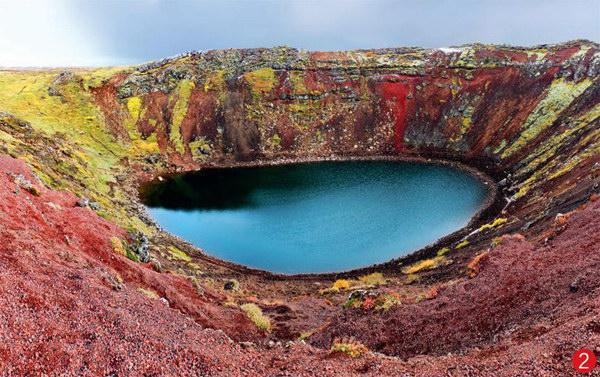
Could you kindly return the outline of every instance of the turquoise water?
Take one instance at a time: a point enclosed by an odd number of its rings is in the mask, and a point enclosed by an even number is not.
[[[483,183],[464,172],[445,166],[398,162],[363,161],[359,162],[327,162],[255,168],[211,169],[175,176],[163,182],[147,186],[142,191],[142,197],[152,215],[164,228],[219,258],[252,267],[286,274],[342,271],[384,262],[408,254],[466,225],[485,199],[488,190]]]

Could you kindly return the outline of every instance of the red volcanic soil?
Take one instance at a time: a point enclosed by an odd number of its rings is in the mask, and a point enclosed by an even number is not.
[[[110,241],[113,236],[124,237],[124,232],[89,209],[74,206],[78,198],[66,192],[57,192],[45,189],[20,160],[0,156],[0,308],[0,370],[2,375],[37,375],[43,372],[58,371],[95,375],[113,370],[124,371],[164,371],[189,370],[209,364],[202,352],[193,352],[201,343],[210,344],[207,334],[193,335],[203,326],[221,329],[239,340],[255,340],[259,334],[254,325],[241,312],[215,305],[223,298],[205,289],[203,296],[184,278],[169,274],[160,274],[113,252]],[[136,291],[138,287],[152,290],[166,300],[151,299]],[[26,189],[31,183],[36,189]],[[39,196],[29,192],[38,190]]]
[[[593,201],[566,215],[559,215],[549,230],[541,234],[537,240],[528,241],[521,235],[507,235],[499,239],[500,245],[488,249],[474,259],[471,271],[474,278],[455,284],[444,284],[437,289],[436,298],[419,304],[395,306],[385,313],[366,312],[360,309],[348,311],[311,339],[315,345],[327,346],[333,338],[353,335],[372,350],[406,359],[423,354],[438,356],[467,352],[484,365],[492,363],[494,368],[478,370],[485,375],[528,375],[527,371],[535,371],[534,375],[565,375],[569,370],[569,360],[575,350],[585,347],[600,352],[600,202],[595,196]],[[505,363],[494,362],[497,357]],[[474,360],[462,361],[471,364]]]
[[[402,151],[404,148],[403,142],[405,129],[407,125],[406,119],[407,115],[413,112],[408,108],[414,106],[412,99],[414,88],[414,84],[415,78],[407,76],[388,75],[383,77],[384,81],[379,85],[380,94],[383,100],[384,109],[394,114],[394,123],[395,127],[394,134],[394,144],[396,151]]]
[[[354,359],[298,342],[266,346],[261,335],[240,311],[219,305],[224,298],[206,288],[202,295],[182,276],[152,271],[151,267],[130,261],[112,250],[111,237],[125,237],[123,231],[87,208],[76,208],[73,194],[48,190],[34,177],[22,161],[0,155],[0,345],[0,376],[66,375],[87,376],[443,376],[552,376],[573,375],[570,357],[575,350],[585,347],[600,351],[600,200],[596,200],[562,218],[538,238],[527,240],[517,235],[507,236],[473,266],[473,278],[445,284],[432,299],[420,303],[397,306],[384,313],[349,310],[311,338],[313,344],[327,348],[335,336],[352,335],[372,350],[400,356],[396,358],[372,353]],[[138,291],[138,287],[155,291],[162,299],[149,298]],[[254,344],[236,342],[250,339]]]

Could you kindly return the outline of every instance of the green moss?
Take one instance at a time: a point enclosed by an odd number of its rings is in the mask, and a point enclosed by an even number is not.
[[[193,81],[189,80],[181,80],[178,85],[175,98],[177,99],[173,109],[172,122],[170,130],[170,140],[175,150],[181,154],[184,154],[184,147],[180,128],[188,110],[188,102],[195,85]]]
[[[193,160],[203,160],[207,158],[210,154],[212,150],[211,144],[203,137],[200,137],[193,141],[188,144],[192,154]]]
[[[225,91],[226,86],[225,81],[225,71],[221,69],[222,70],[214,70],[209,73],[204,82],[203,88],[205,92],[212,91],[219,93],[218,99],[222,103],[225,97],[226,89]]]
[[[465,247],[469,245],[471,243],[467,240],[464,240],[462,241],[455,246],[455,249],[460,249]]]
[[[386,311],[387,311],[394,306],[402,304],[400,299],[397,297],[393,295],[389,294],[384,294],[383,296],[377,299],[376,303],[375,310]]]
[[[416,274],[408,274],[404,282],[405,285],[410,285],[419,281],[420,280],[420,276],[419,275],[415,273]]]
[[[280,148],[281,142],[281,138],[278,134],[274,134],[269,140],[269,147],[272,149],[276,150]]]
[[[140,260],[137,254],[136,254],[131,250],[129,248],[125,248],[125,252],[126,252],[125,256],[129,259],[137,263],[137,262],[141,261]]]
[[[461,52],[457,60],[454,64],[455,66],[463,68],[475,68],[477,64],[475,57],[475,49],[471,47],[460,47]]]
[[[487,224],[485,224],[479,228],[479,230],[480,232],[500,226],[506,223],[509,220],[506,218],[496,218],[495,220]]]
[[[595,138],[597,138],[598,130],[594,131],[587,137],[578,141],[578,145],[585,145],[590,144],[587,150],[572,158],[556,158],[561,146],[567,140],[591,125],[594,120],[600,117],[600,104],[576,119],[571,121],[572,126],[560,133],[548,139],[526,158],[524,166],[517,172],[522,175],[532,173],[519,187],[519,191],[514,195],[515,199],[521,198],[526,194],[539,182],[555,178],[567,172],[573,167],[586,158],[593,155],[598,152],[598,145],[590,142]]]
[[[502,152],[501,158],[505,159],[526,145],[548,127],[557,119],[561,112],[567,108],[573,100],[592,84],[592,79],[586,79],[579,82],[568,81],[563,77],[552,82],[551,86],[547,90],[544,97],[528,117],[521,128],[521,132],[517,140]]]
[[[352,339],[346,340],[335,340],[332,345],[330,351],[333,353],[344,353],[352,358],[356,358],[361,356],[368,352],[369,352],[368,348],[362,344]]]
[[[52,188],[66,189],[99,202],[110,219],[122,225],[140,221],[129,216],[124,208],[115,205],[114,200],[128,197],[119,186],[114,186],[115,176],[124,171],[124,167],[120,165],[120,160],[130,155],[129,147],[126,142],[118,140],[106,126],[103,114],[95,104],[92,94],[86,90],[86,85],[96,84],[92,74],[86,71],[84,79],[76,74],[63,83],[53,83],[60,71],[54,71],[0,71],[0,109],[30,123],[32,128],[27,138],[19,141],[10,140],[12,150],[19,149],[18,157],[28,162],[39,176]],[[63,153],[60,159],[40,154],[39,144]],[[49,96],[48,89],[52,85],[60,91],[60,96]],[[107,78],[103,76],[97,79],[102,81]],[[3,137],[2,140],[8,141],[8,137]]]
[[[300,341],[304,341],[308,338],[315,333],[316,330],[308,330],[310,331],[305,331],[301,333],[298,339]]]
[[[296,94],[305,94],[307,93],[307,89],[305,85],[303,72],[297,71],[291,71],[288,76],[291,84],[292,84],[293,92]]]
[[[168,259],[173,260],[191,262],[192,258],[183,251],[178,248],[174,246],[169,246],[167,249],[169,253]]]
[[[564,162],[560,168],[552,173],[548,178],[550,180],[554,179],[570,171],[574,168],[580,163],[590,157],[596,156],[600,155],[600,130],[598,130],[582,140],[582,144],[585,145],[593,138],[595,143],[587,148],[582,152]]]
[[[114,66],[116,67],[97,68],[89,70],[76,70],[77,74],[81,77],[83,84],[84,89],[88,90],[99,86],[103,84],[115,75],[119,73],[130,72],[132,71],[131,67],[123,66]]]
[[[530,50],[525,50],[525,52],[529,58],[535,61],[540,60],[544,58],[548,52],[548,50],[546,49],[534,49]]]

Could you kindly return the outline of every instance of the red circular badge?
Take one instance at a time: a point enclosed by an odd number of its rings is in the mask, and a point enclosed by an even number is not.
[[[595,354],[591,350],[583,348],[579,350],[574,353],[572,358],[573,368],[577,371],[583,373],[589,373],[595,368],[597,361]]]

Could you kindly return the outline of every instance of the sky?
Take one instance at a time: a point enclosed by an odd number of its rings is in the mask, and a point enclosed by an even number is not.
[[[475,42],[508,44],[526,46],[567,41],[580,38],[600,42],[600,0],[292,0],[218,0],[212,1],[164,0],[0,0],[0,67],[98,66],[135,64],[171,56],[187,51],[230,48],[267,47],[286,45],[304,49],[325,51],[364,48],[415,46],[437,48]]]

